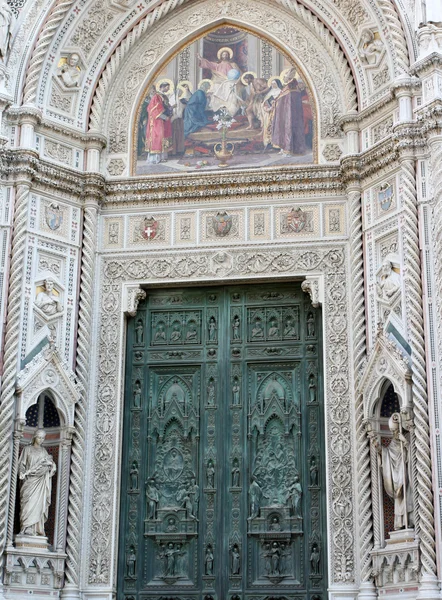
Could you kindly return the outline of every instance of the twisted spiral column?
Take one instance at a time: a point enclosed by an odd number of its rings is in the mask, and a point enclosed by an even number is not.
[[[0,400],[0,556],[3,552],[7,537],[8,501],[11,472],[11,451],[12,435],[15,405],[15,386],[19,353],[21,304],[20,300],[23,294],[23,278],[25,263],[26,231],[30,182],[17,184],[15,200],[9,281],[8,304],[4,353],[4,367]]]
[[[98,201],[88,200],[84,210],[79,309],[79,317],[77,343],[77,356],[76,375],[83,388],[81,399],[76,403],[75,418],[75,433],[72,444],[67,536],[66,588],[78,589],[79,583],[81,556],[81,534],[83,507],[85,444],[87,394],[89,378],[92,314],[92,300],[94,277],[96,238],[98,210]]]
[[[50,44],[54,38],[54,34],[67,12],[74,2],[74,0],[57,0],[45,23],[37,41],[27,69],[23,95],[23,104],[35,104],[38,83],[41,73],[41,68]]]
[[[403,206],[405,215],[404,246],[404,277],[407,312],[407,322],[412,352],[412,382],[415,428],[416,463],[415,484],[417,491],[417,504],[415,508],[416,522],[415,527],[420,539],[422,574],[435,577],[436,571],[435,537],[430,443],[425,353],[424,326],[422,300],[421,267],[419,244],[418,213],[416,186],[415,163],[413,157],[401,157],[403,184]]]
[[[353,346],[353,363],[356,387],[359,373],[363,365],[366,353],[365,300],[364,289],[362,213],[360,190],[349,191],[350,219],[350,265],[352,300]],[[367,436],[364,421],[363,395],[358,392],[355,401],[357,452],[359,542],[360,573],[361,583],[366,583],[370,581],[372,568],[371,551],[373,547],[373,529],[371,477],[370,466],[370,447]]]
[[[392,39],[387,38],[387,42],[389,45],[392,53],[394,66],[394,73],[396,77],[408,72],[409,66],[409,56],[406,41],[406,36],[399,16],[392,0],[378,0],[378,4],[383,14],[388,25],[389,35]]]

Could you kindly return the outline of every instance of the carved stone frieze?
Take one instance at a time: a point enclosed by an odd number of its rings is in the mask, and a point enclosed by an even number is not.
[[[328,425],[328,470],[331,499],[330,514],[330,557],[332,568],[332,580],[335,584],[352,582],[355,578],[354,537],[354,492],[350,473],[352,468],[351,413],[349,397],[348,330],[341,325],[346,322],[348,299],[345,255],[341,247],[300,249],[282,247],[278,249],[229,249],[229,253],[208,250],[187,255],[154,251],[125,258],[108,258],[102,261],[99,319],[100,341],[98,352],[98,387],[93,396],[97,398],[95,408],[96,420],[94,444],[93,487],[88,546],[89,584],[105,585],[112,580],[114,563],[112,541],[116,524],[114,517],[116,513],[110,491],[114,486],[118,471],[116,460],[120,453],[113,442],[113,432],[118,430],[122,415],[119,407],[123,405],[117,396],[119,372],[117,365],[123,350],[121,343],[121,310],[135,314],[137,301],[146,292],[133,282],[156,285],[160,282],[213,281],[219,278],[233,280],[260,277],[296,276],[320,273],[325,278],[325,292],[324,305],[326,330],[325,339],[333,338],[342,349],[336,353],[326,344],[327,404],[330,408],[326,421]],[[346,498],[345,509],[342,508],[342,498]],[[341,439],[347,439],[345,444],[336,443]]]

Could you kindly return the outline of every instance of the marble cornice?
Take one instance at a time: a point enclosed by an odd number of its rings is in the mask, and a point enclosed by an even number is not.
[[[385,96],[381,97],[377,102],[361,111],[356,113],[349,113],[341,117],[339,121],[341,128],[346,128],[347,129],[353,125],[355,126],[354,128],[359,130],[370,124],[366,122],[373,116],[379,117],[379,113],[381,110],[387,114],[389,109],[392,110],[396,108],[397,102],[392,90],[390,89]]]
[[[417,121],[420,127],[420,129],[423,135],[434,134],[440,134],[442,131],[442,101],[438,99],[420,108],[417,114]]]
[[[442,54],[439,52],[434,52],[419,60],[412,65],[410,69],[410,73],[421,77],[436,66],[442,68]]]
[[[390,136],[376,145],[370,148],[363,153],[345,156],[341,160],[341,171],[342,181],[347,187],[358,183],[387,167],[393,168],[397,166],[398,150],[395,140]]]

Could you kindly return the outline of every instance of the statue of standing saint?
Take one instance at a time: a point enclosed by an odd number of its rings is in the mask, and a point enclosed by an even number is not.
[[[403,432],[402,414],[398,413],[393,413],[389,419],[389,428],[392,434],[392,439],[387,447],[382,446],[374,436],[373,432],[369,432],[369,436],[379,454],[383,480],[385,490],[388,496],[394,500],[394,530],[411,527],[414,523],[413,514],[413,502],[408,470],[409,464],[409,443]]]
[[[48,518],[51,501],[51,480],[56,470],[56,466],[51,455],[41,446],[47,434],[43,429],[37,429],[33,436],[31,444],[24,448],[19,459],[18,468],[18,476],[22,482],[20,492],[20,535],[36,535],[45,536],[44,525]]]

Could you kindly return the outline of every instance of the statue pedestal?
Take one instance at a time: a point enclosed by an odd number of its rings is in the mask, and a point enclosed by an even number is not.
[[[416,599],[419,587],[418,579],[419,561],[419,553],[418,542],[415,538],[415,534],[414,529],[404,529],[396,531],[390,532],[384,548],[373,550],[372,556],[376,587],[381,591],[382,595],[387,595],[391,597],[399,596],[404,599],[412,600]]]
[[[14,546],[9,546],[6,550],[6,556],[4,590],[4,598],[20,600],[32,594],[33,600],[46,600],[59,598],[61,589],[63,585],[66,554],[50,551],[47,537],[42,536],[18,535],[14,538]]]

